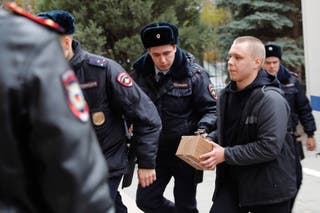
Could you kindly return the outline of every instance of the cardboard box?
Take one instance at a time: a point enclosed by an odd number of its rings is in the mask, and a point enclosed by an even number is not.
[[[204,170],[206,168],[201,167],[200,163],[199,165],[200,160],[199,156],[205,153],[207,153],[211,151],[213,147],[212,144],[210,144],[208,140],[199,135],[194,135],[192,136],[182,136],[181,140],[176,153],[176,156],[180,158],[196,169],[200,170]]]

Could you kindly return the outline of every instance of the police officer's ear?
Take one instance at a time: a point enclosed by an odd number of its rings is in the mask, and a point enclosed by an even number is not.
[[[63,50],[64,52],[65,57],[67,58],[67,55],[68,57],[70,51],[72,51],[72,36],[70,35],[62,35],[60,38],[60,42]]]

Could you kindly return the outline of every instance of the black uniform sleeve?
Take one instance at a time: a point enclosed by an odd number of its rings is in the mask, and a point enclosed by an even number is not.
[[[302,86],[299,82],[298,79],[295,84],[295,88],[296,87],[298,91],[296,96],[295,97],[295,102],[296,109],[294,109],[297,114],[302,125],[304,129],[304,132],[309,136],[313,136],[314,132],[316,131],[316,127],[315,120],[312,114],[312,109],[309,101]]]
[[[204,129],[207,131],[205,132],[210,132],[214,130],[215,129],[216,119],[216,97],[214,93],[213,86],[210,81],[209,78],[208,74],[204,70],[199,73],[196,73],[194,77],[193,76],[194,81],[193,84],[194,84],[193,88],[194,88],[193,94],[194,98],[194,107],[200,116],[198,124],[198,129]]]
[[[155,106],[151,100],[133,80],[125,70],[118,64],[112,61],[111,61],[108,66],[107,74],[112,87],[113,97],[117,100],[125,115],[127,120],[133,124],[133,129],[135,153],[137,157],[139,168],[155,168],[155,163],[158,147],[158,141],[161,129],[161,120]]]
[[[29,148],[36,163],[35,167],[39,169],[34,172],[37,172],[33,175],[39,179],[40,197],[44,200],[51,212],[67,213],[72,212],[82,213],[113,212],[112,206],[107,183],[107,168],[96,138],[85,112],[80,110],[79,106],[85,106],[80,98],[82,94],[76,81],[70,82],[73,84],[64,84],[62,77],[65,71],[69,72],[69,77],[74,76],[73,71],[67,71],[69,68],[64,58],[58,39],[50,40],[44,42],[41,47],[36,50],[34,55],[30,55],[30,66],[24,68],[29,70],[29,74],[26,78],[25,90],[29,98],[28,103],[30,122],[32,126],[29,141],[31,141]]]

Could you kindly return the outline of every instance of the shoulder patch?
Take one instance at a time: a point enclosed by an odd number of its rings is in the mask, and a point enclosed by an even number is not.
[[[72,112],[79,120],[83,122],[87,122],[89,118],[89,109],[79,85],[76,77],[73,71],[71,70],[67,70],[62,74],[61,79],[64,87],[64,91],[67,101],[68,105]]]
[[[50,19],[44,19],[36,16],[26,11],[20,7],[18,7],[14,2],[10,2],[6,4],[6,7],[13,12],[18,15],[25,17],[30,20],[44,26],[61,34],[64,33],[64,29],[63,28],[59,26],[59,24],[55,22]]]
[[[123,86],[127,87],[131,87],[133,85],[133,81],[131,77],[130,77],[128,73],[124,72],[120,72],[117,77],[117,82],[121,84]]]
[[[214,88],[213,84],[209,84],[208,87],[209,92],[211,96],[215,99],[217,99],[217,95],[214,89]]]
[[[107,64],[107,59],[102,57],[95,56],[91,56],[90,58],[89,56],[87,63],[90,65],[96,66],[100,67],[105,68]]]

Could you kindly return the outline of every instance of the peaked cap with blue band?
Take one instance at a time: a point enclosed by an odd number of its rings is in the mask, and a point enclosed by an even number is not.
[[[178,44],[179,35],[178,34],[178,28],[174,25],[167,22],[161,22],[157,23],[152,23],[145,26],[140,32],[141,38],[143,45],[146,49],[150,47],[159,46],[169,44]]]
[[[59,24],[65,30],[64,34],[65,34],[69,35],[74,33],[76,29],[74,17],[69,13],[63,10],[53,10],[51,11],[42,12],[38,14],[37,15],[37,16],[45,19],[50,19]]]

